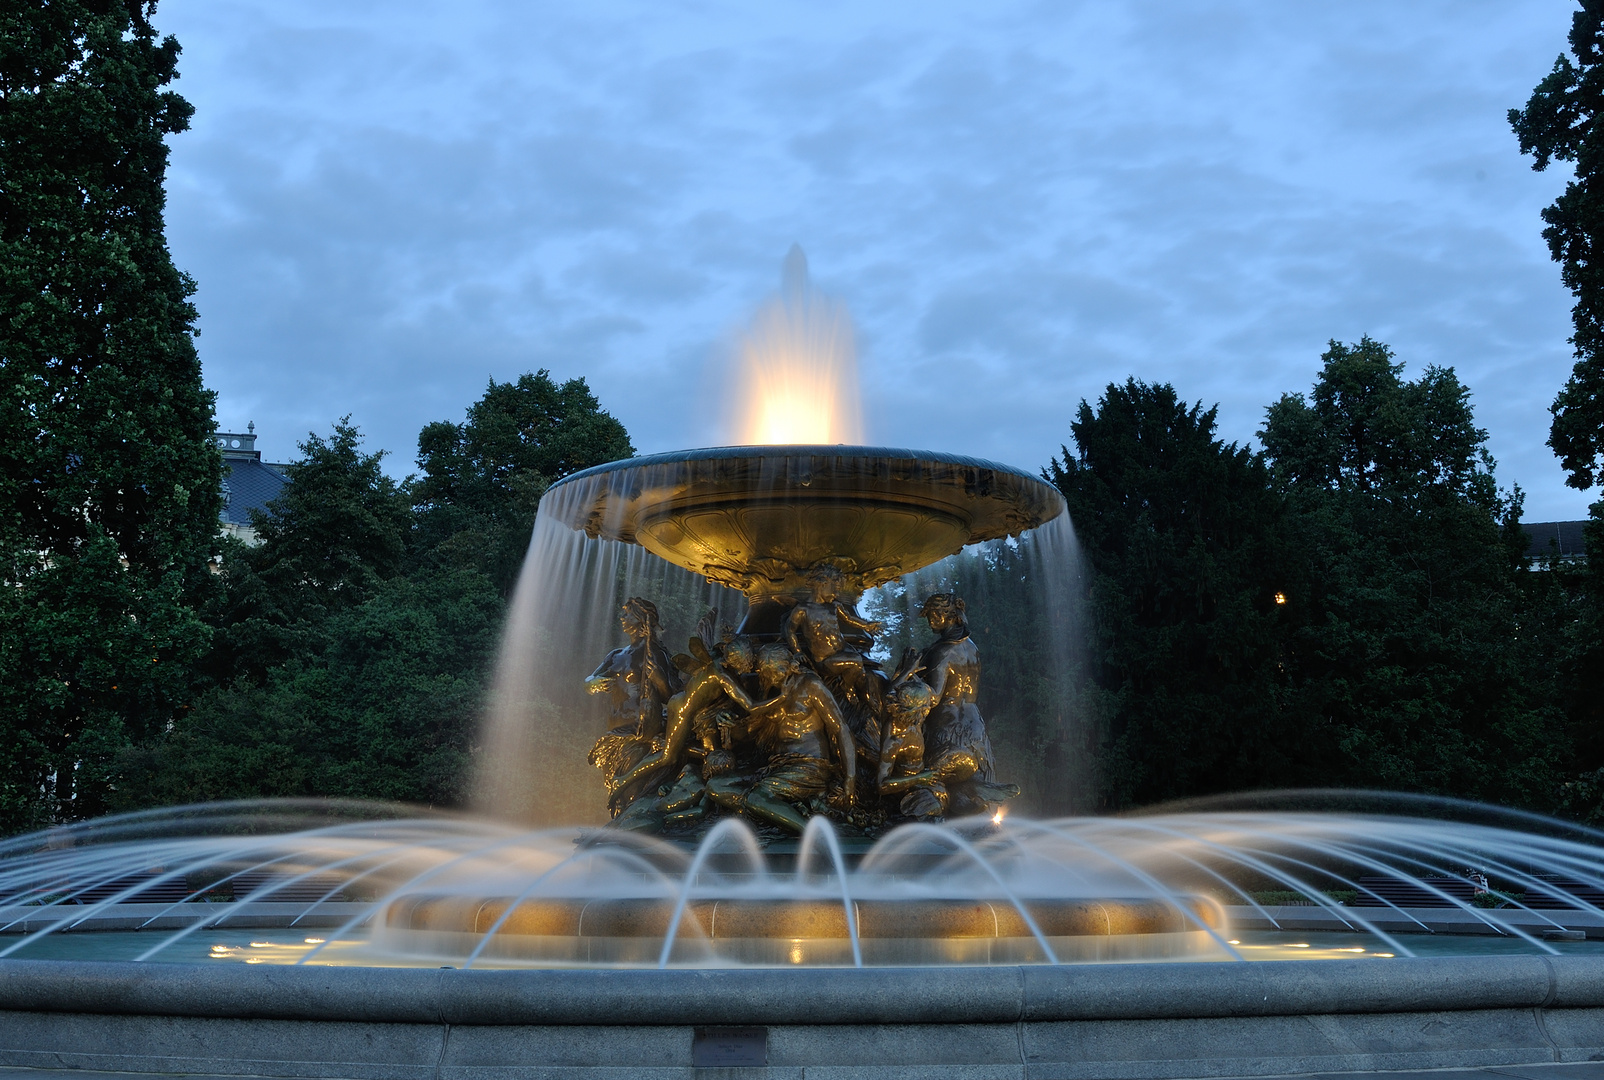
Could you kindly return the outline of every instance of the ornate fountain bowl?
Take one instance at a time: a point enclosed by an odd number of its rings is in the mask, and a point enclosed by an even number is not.
[[[542,509],[588,535],[639,544],[668,561],[746,593],[752,601],[803,593],[806,570],[827,563],[841,571],[850,590],[858,593],[954,554],[967,544],[1016,535],[1054,519],[1066,510],[1061,494],[1041,478],[1001,464],[955,455],[903,449],[842,446],[748,446],[707,449],[634,458],[575,473],[555,484]]]

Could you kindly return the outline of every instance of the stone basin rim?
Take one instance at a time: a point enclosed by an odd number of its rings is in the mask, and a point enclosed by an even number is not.
[[[1442,1010],[1604,1008],[1604,956],[1474,956],[1361,961],[1295,960],[1268,962],[1095,964],[986,967],[751,969],[668,970],[474,970],[406,968],[231,966],[114,961],[0,960],[0,1011],[476,1024],[616,1025],[798,1023],[797,994],[808,998],[806,1023],[951,1023],[1261,1016]]]
[[[908,448],[841,444],[755,444],[699,448],[644,455],[608,462],[568,474],[550,485],[549,491],[582,479],[638,468],[686,464],[720,460],[806,458],[850,458],[929,462],[938,464],[995,471],[1051,488],[1051,484],[1042,477],[1019,468],[986,459],[944,452]]]

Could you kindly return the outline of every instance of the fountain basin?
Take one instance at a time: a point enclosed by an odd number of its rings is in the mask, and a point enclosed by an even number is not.
[[[999,899],[853,899],[851,924],[841,899],[805,899],[697,898],[686,902],[668,956],[669,963],[851,966],[859,959],[866,965],[1004,964],[1183,958],[1218,950],[1217,936],[1228,928],[1223,908],[1206,897],[1186,897],[1180,905],[1155,898],[1077,899],[1024,899],[1019,906]],[[656,964],[661,958],[676,904],[661,898],[473,898],[456,895],[415,895],[388,904],[379,929],[380,944],[399,953],[576,964]],[[853,955],[854,931],[860,951]]]
[[[816,1071],[841,1079],[920,1080],[931,1076],[1060,1077],[1075,1080],[1266,1076],[1358,1070],[1468,1068],[1594,1061],[1604,1048],[1604,958],[1532,957],[1416,960],[1396,963],[1168,964],[788,971],[475,971],[210,967],[191,965],[0,961],[0,1065],[131,1073],[438,1080],[491,1080],[517,1071],[549,1077],[689,1080],[709,1065],[750,1066],[749,1076],[795,1077]]]
[[[1061,493],[1038,476],[982,459],[910,449],[843,446],[744,446],[660,454],[605,464],[567,476],[551,489],[568,497],[548,498],[542,508],[590,536],[639,544],[670,562],[746,593],[753,599],[804,592],[803,573],[815,564],[830,563],[842,571],[855,593],[879,585],[955,553],[968,544],[1019,534],[1055,518],[1066,509]]]

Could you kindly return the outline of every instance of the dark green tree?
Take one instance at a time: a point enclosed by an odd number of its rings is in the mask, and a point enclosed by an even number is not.
[[[1285,612],[1275,594],[1293,592],[1281,546],[1282,510],[1261,457],[1216,435],[1216,410],[1183,403],[1170,385],[1149,385],[1133,379],[1108,388],[1095,410],[1083,401],[1072,429],[1077,449],[1051,464],[1047,477],[1064,493],[1092,573],[1091,600],[1094,640],[1091,673],[1102,693],[1104,798],[1113,807],[1298,780],[1304,775],[1289,755],[1308,740],[1281,721],[1278,643]]]
[[[1569,485],[1585,491],[1604,478],[1604,260],[1596,249],[1604,234],[1604,130],[1594,131],[1604,102],[1604,2],[1583,0],[1573,17],[1569,40],[1572,57],[1559,56],[1552,71],[1538,84],[1524,110],[1510,110],[1509,117],[1523,152],[1535,157],[1533,168],[1541,172],[1554,160],[1571,163],[1575,174],[1560,197],[1542,212],[1550,254],[1561,264],[1563,281],[1575,296],[1572,343],[1577,357],[1571,375],[1555,400],[1549,443],[1561,460]],[[1554,626],[1552,663],[1564,676],[1565,693],[1584,766],[1596,770],[1604,765],[1598,732],[1604,716],[1604,574],[1597,552],[1604,551],[1604,502],[1594,503],[1584,537],[1594,565],[1571,602],[1560,606],[1567,616]],[[1568,808],[1598,820],[1604,817],[1604,772],[1594,772],[1587,797],[1567,797]],[[1552,580],[1538,594],[1552,597],[1572,594],[1554,589]]]
[[[187,127],[192,107],[167,87],[175,77],[179,45],[152,28],[153,4],[134,0],[25,0],[0,7],[0,579],[0,831],[93,814],[106,804],[111,777],[106,767],[121,748],[163,729],[190,695],[193,669],[209,637],[193,606],[206,585],[218,520],[220,460],[212,443],[212,396],[203,389],[194,336],[193,282],[171,262],[164,235],[166,137]]]
[[[454,805],[461,801],[483,694],[500,627],[503,601],[488,576],[477,569],[414,562],[407,557],[416,524],[407,484],[394,481],[382,469],[383,453],[364,453],[360,433],[347,416],[326,437],[310,433],[287,472],[291,482],[255,521],[257,545],[228,541],[222,559],[223,599],[207,609],[217,628],[208,673],[214,686],[168,732],[121,755],[121,807],[239,797],[340,796]]]
[[[362,604],[405,569],[413,518],[408,491],[382,471],[383,451],[371,454],[361,451],[362,436],[348,416],[338,421],[327,439],[312,432],[300,446],[301,457],[286,468],[290,482],[264,512],[253,515],[257,544],[228,543],[221,559],[224,594],[208,613],[220,631],[208,669],[213,681],[225,685],[242,678],[259,681],[269,669],[288,660],[327,617]]]
[[[423,473],[413,489],[419,515],[419,548],[445,564],[471,565],[488,572],[504,592],[510,592],[530,536],[539,499],[549,484],[571,473],[635,453],[623,425],[604,410],[581,377],[557,385],[543,369],[508,383],[490,382],[484,396],[470,408],[463,424],[441,421],[429,424],[420,434],[418,464]]]
[[[1303,564],[1287,594],[1294,623],[1283,663],[1296,690],[1289,699],[1291,713],[1320,736],[1326,778],[1345,785],[1424,791],[1532,806],[1548,806],[1569,754],[1562,713],[1534,690],[1519,634],[1523,607],[1516,577],[1526,542],[1518,527],[1521,495],[1501,493],[1465,388],[1450,369],[1432,368],[1408,382],[1387,346],[1366,338],[1351,346],[1332,341],[1311,395],[1289,394],[1269,408],[1261,438],[1279,490],[1289,503],[1292,549]]]
[[[487,577],[469,569],[392,579],[375,585],[365,601],[300,626],[296,653],[255,681],[244,679],[209,693],[160,740],[125,752],[119,763],[123,773],[120,807],[254,797],[349,797],[453,806],[463,804],[485,682],[498,640],[503,603]]]
[[[1573,14],[1569,42],[1574,59],[1560,54],[1551,72],[1536,87],[1524,110],[1510,109],[1509,118],[1522,152],[1535,158],[1533,169],[1543,171],[1554,160],[1572,163],[1575,173],[1562,195],[1542,211],[1545,238],[1554,259],[1562,265],[1562,279],[1575,295],[1572,342],[1577,358],[1571,376],[1555,400],[1549,444],[1561,459],[1571,485],[1585,491],[1604,476],[1604,260],[1597,248],[1604,238],[1604,129],[1594,130],[1604,99],[1604,0],[1580,0],[1581,9]],[[1604,532],[1594,531],[1592,537],[1604,544]]]

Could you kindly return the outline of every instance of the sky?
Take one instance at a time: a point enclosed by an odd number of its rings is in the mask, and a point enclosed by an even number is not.
[[[183,45],[179,89],[197,108],[192,130],[172,139],[167,229],[176,262],[197,279],[201,355],[225,430],[254,421],[267,460],[292,459],[298,442],[348,413],[397,475],[414,469],[417,432],[431,420],[459,420],[489,382],[544,368],[559,380],[583,376],[643,454],[713,444],[730,425],[719,414],[730,354],[755,310],[779,288],[781,263],[793,242],[806,250],[814,282],[852,312],[870,442],[971,454],[1037,470],[1061,449],[1079,402],[1132,375],[1214,406],[1225,439],[1251,443],[1271,401],[1312,386],[1326,342],[1369,335],[1390,345],[1413,378],[1429,365],[1452,366],[1469,387],[1503,484],[1525,490],[1527,521],[1583,518],[1591,495],[1568,488],[1546,441],[1551,401],[1570,370],[1569,296],[1541,238],[1540,210],[1564,188],[1566,169],[1532,172],[1506,122],[1564,49],[1573,4],[1559,0],[1126,2],[615,2],[161,0],[156,24]]]

